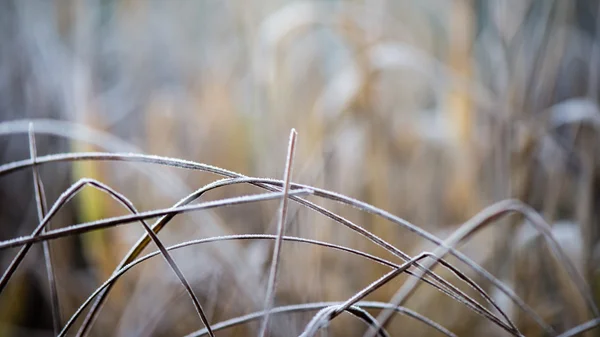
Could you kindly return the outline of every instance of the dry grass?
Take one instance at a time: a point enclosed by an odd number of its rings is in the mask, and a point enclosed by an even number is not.
[[[252,7],[246,1],[138,1],[56,2],[8,0],[0,5],[0,250],[4,273],[0,279],[0,335],[83,336],[265,335],[404,336],[569,336],[598,334],[600,193],[598,81],[599,47],[596,4],[589,0],[417,1],[256,1]],[[299,131],[287,150],[285,141],[290,128]]]

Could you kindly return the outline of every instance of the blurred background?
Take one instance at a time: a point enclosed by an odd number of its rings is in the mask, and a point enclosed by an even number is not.
[[[1,0],[0,5],[0,156],[3,164],[29,158],[28,121],[33,120],[39,156],[74,151],[131,152],[176,157],[218,166],[250,176],[282,178],[290,128],[299,132],[292,180],[346,194],[395,214],[444,239],[479,210],[501,199],[516,198],[530,205],[552,224],[554,235],[597,295],[600,233],[600,113],[598,109],[600,45],[599,2],[594,0],[324,0],[320,1],[104,0]],[[548,324],[561,333],[593,317],[542,239],[514,215],[479,232],[460,249],[515,291]],[[192,246],[172,253],[193,286],[212,323],[262,309],[272,246],[270,241],[232,241]],[[161,257],[143,263],[120,278],[91,330],[91,336],[182,336],[202,327],[185,292]],[[49,204],[80,177],[99,179],[128,197],[140,211],[167,207],[219,176],[140,163],[83,162],[45,164],[39,168]],[[284,242],[276,305],[345,300],[388,271],[387,267],[351,255],[300,243]],[[50,242],[62,323],[107,278],[144,230],[136,223]],[[0,296],[0,336],[53,336],[49,289],[41,245],[35,245]],[[168,245],[192,239],[228,234],[275,233],[278,200],[186,214],[176,218],[158,236]],[[505,332],[430,286],[422,286],[406,305],[460,336],[506,336]],[[0,240],[31,233],[38,223],[32,174],[30,169],[0,176]],[[326,241],[358,249],[400,263],[397,258],[345,227],[291,203],[287,234]],[[412,256],[435,246],[387,221],[334,202],[318,201],[320,205],[351,220]],[[128,213],[106,194],[87,188],[60,210],[50,227],[55,228]],[[462,263],[455,264],[495,297],[526,336],[545,336],[544,331]],[[274,315],[272,336],[298,335],[315,312]],[[436,336],[437,332],[417,321],[398,316],[388,330],[394,336]],[[332,322],[329,332],[335,336],[361,336],[365,325],[345,314]],[[207,200],[259,192],[250,186],[231,186],[212,191],[201,199]],[[366,299],[387,302],[406,278],[401,276]],[[217,336],[256,335],[258,322],[219,331]],[[469,294],[476,293],[451,273],[438,267],[436,271]],[[0,251],[1,265],[6,269],[17,249]]]

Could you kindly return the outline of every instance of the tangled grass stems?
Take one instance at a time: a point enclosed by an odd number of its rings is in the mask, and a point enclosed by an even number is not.
[[[58,334],[62,325],[59,298],[56,286],[56,282],[51,253],[48,241],[44,241],[42,245],[44,257],[44,261],[50,296],[50,301],[51,313],[54,335]],[[44,190],[43,182],[40,176],[38,166],[34,164],[32,170],[33,177],[34,193],[36,204],[38,220],[40,223],[46,214],[47,206],[47,202]],[[34,124],[30,122],[28,135],[30,158],[35,163],[37,156],[37,149],[33,125]],[[50,223],[48,222],[47,228]],[[45,231],[46,227],[42,230]]]
[[[407,316],[413,319],[417,320],[448,337],[457,337],[455,334],[435,322],[424,316],[405,307],[395,307],[388,303],[371,301],[362,301],[357,303],[354,307],[373,309],[390,309],[396,312]],[[319,310],[325,308],[339,306],[343,302],[319,302],[317,303],[312,303],[295,305],[281,306],[272,309],[271,314],[277,314],[299,312]],[[266,312],[261,311],[238,317],[225,321],[219,323],[213,324],[213,329],[216,331],[242,324],[261,318]],[[208,333],[203,329],[187,335],[186,337],[201,337]]]
[[[140,152],[140,149],[130,143],[124,141],[118,137],[105,132],[93,129],[81,124],[65,121],[40,118],[42,119],[30,119],[7,121],[0,122],[0,134],[7,135],[18,133],[28,132],[31,124],[35,125],[37,133],[48,134],[75,140],[79,140],[87,142],[103,148],[119,151]],[[177,196],[181,193],[188,193],[188,187],[177,177],[155,169],[150,172],[142,167],[136,167],[139,171],[147,176],[160,186],[164,187],[164,192]],[[0,293],[4,287],[0,284]],[[77,335],[82,336],[86,331]],[[87,323],[82,327],[88,327]],[[92,314],[96,311],[92,309]]]
[[[109,228],[125,224],[139,220],[153,218],[168,214],[176,214],[216,208],[220,207],[277,199],[283,194],[277,191],[272,193],[267,193],[228,198],[206,202],[195,205],[190,205],[173,208],[152,210],[131,215],[118,216],[95,221],[88,222],[67,227],[53,230],[46,233],[26,236],[0,242],[0,249],[14,248],[24,245],[28,245],[46,240],[56,239],[67,236],[85,233],[94,230]],[[306,189],[297,189],[299,190],[290,191],[289,195],[302,195],[311,194],[313,191]]]
[[[110,187],[98,181],[88,178],[84,178],[74,184],[61,195],[46,218],[42,219],[38,228],[35,229],[31,236],[32,237],[38,236],[40,232],[43,233],[46,226],[50,220],[58,211],[62,207],[79,192],[86,186],[90,186],[100,191],[108,194],[134,214],[139,214],[131,201],[123,195]],[[203,324],[206,326],[209,333],[212,336],[208,321],[199,301],[193,292],[189,283],[160,240],[143,219],[139,219],[142,226],[151,239],[157,246],[165,259],[182,284],[184,288],[190,297],[197,312]],[[3,276],[1,282],[6,284],[18,266],[33,243],[28,243],[23,246],[21,250],[13,260],[10,265],[11,266]],[[48,240],[44,240],[42,243],[48,244]],[[60,330],[60,325],[56,327]]]
[[[507,326],[499,320],[490,312],[450,283],[444,282],[443,286],[452,289],[450,290],[443,289],[427,280],[424,280],[439,290],[466,305],[477,313],[489,319],[507,331],[512,331],[516,328]],[[471,280],[455,268],[450,264],[444,261],[440,262],[446,267],[450,269],[458,276],[474,288],[480,291],[482,295],[491,301],[488,295]],[[380,262],[399,269],[401,267],[385,260],[378,260]],[[409,272],[409,274],[414,275],[414,272]],[[105,293],[107,289],[103,289],[103,293]],[[111,282],[107,287],[113,284]],[[459,295],[454,295],[454,293],[458,293]],[[91,231],[93,228],[89,228]],[[427,256],[427,253],[423,254]],[[364,256],[368,256],[365,253]],[[121,270],[122,268],[116,269]]]
[[[28,132],[31,124],[35,124],[37,133],[50,134],[70,139],[87,141],[102,148],[108,148],[114,150],[126,150],[132,152],[139,152],[138,148],[128,143],[113,135],[75,123],[64,121],[49,119],[28,119],[22,120],[4,121],[0,122],[0,135],[13,134],[17,133]],[[165,191],[175,195],[177,191],[186,191],[186,187],[184,183],[178,179],[159,170],[155,170],[150,174],[146,170],[139,168],[141,172],[150,177],[156,176],[156,182],[166,187]],[[0,294],[5,286],[4,283],[0,281]],[[9,266],[8,270],[14,267]]]
[[[479,314],[495,322],[505,329],[510,331],[510,328],[505,326],[502,322],[497,319],[486,309],[470,298],[456,287],[442,279],[444,287],[450,287],[450,291],[435,287],[441,291],[463,303]],[[108,187],[96,181],[89,179],[83,179],[77,184],[71,187],[70,191],[65,192],[57,203],[61,203],[60,206],[73,197],[76,192],[85,185],[90,185],[106,192],[114,198],[125,205],[132,213],[137,213],[134,207],[127,199]],[[255,182],[261,180],[254,178],[240,178],[236,179],[226,179],[217,181],[194,193],[193,197],[198,197],[206,191],[216,187],[234,183]],[[485,298],[491,301],[488,295],[471,280],[449,264],[442,262],[445,266],[450,268],[458,276],[480,292]],[[173,212],[157,221],[157,224],[153,226],[153,231],[158,230],[172,218],[178,212]],[[140,247],[139,243],[132,250],[136,252],[142,251],[136,247]],[[67,231],[63,231],[62,235],[57,236],[54,238],[69,234],[73,234]],[[195,199],[187,197],[182,201],[189,202]],[[127,222],[138,220],[137,218],[127,219]],[[456,296],[451,292],[458,293],[460,297]],[[89,230],[94,230],[93,226],[90,226]],[[80,228],[84,225],[77,225]],[[105,292],[110,289],[104,289]],[[176,205],[175,210],[178,210]],[[414,274],[410,271],[409,274]],[[181,201],[178,205],[182,204]],[[432,282],[431,285],[435,286]]]
[[[508,327],[491,313],[461,291],[445,280],[434,274],[433,272],[427,271],[427,274],[431,276],[437,281],[452,289],[454,292],[458,292],[463,299],[453,297],[466,305],[477,313],[484,316],[508,331],[512,331],[516,330],[514,324],[498,306],[491,299],[481,288],[476,286],[474,282],[466,281],[477,291],[501,313],[511,326]],[[269,182],[269,179],[245,178],[240,178],[236,179],[226,179],[214,182],[197,191],[193,194],[198,197],[208,190],[234,183],[246,183]],[[122,261],[124,262],[129,260],[131,256],[138,255],[148,242],[147,239],[144,244],[144,238],[149,238],[145,235],[134,247],[128,256]],[[374,240],[379,239],[371,233],[359,227],[336,215],[335,216],[349,223],[351,229],[364,233],[366,237]],[[153,227],[153,231],[158,232],[176,213],[172,213],[161,219]],[[443,264],[451,269],[457,276],[464,280],[468,279],[456,269],[448,264]],[[187,197],[183,200],[190,201],[194,199]],[[73,234],[64,231],[62,234]],[[105,294],[99,297],[100,301]],[[387,246],[392,246],[384,241]],[[407,256],[403,252],[401,256]],[[133,218],[127,221],[134,221]],[[94,228],[90,226],[90,231]],[[106,291],[110,291],[109,287]],[[80,227],[84,225],[77,225]]]
[[[70,199],[75,192],[85,186],[85,181],[79,181],[70,187],[64,192],[61,195],[50,210],[44,217],[34,231],[31,236],[33,238],[37,237],[42,231],[50,220],[62,206],[66,202]],[[31,247],[33,242],[29,243],[17,244],[15,247],[23,246],[21,248],[15,257],[11,262],[9,266],[0,279],[0,294],[2,293],[9,280]]]
[[[435,254],[428,252],[422,252],[396,269],[389,272],[355,294],[345,302],[338,306],[330,308],[326,313],[322,313],[319,319],[313,319],[306,327],[304,336],[313,336],[317,331],[319,326],[323,326],[327,324],[336,317],[359,301],[363,299],[370,294],[396,277],[401,273],[407,270],[410,266],[427,257],[436,258]],[[485,316],[509,333],[515,336],[523,336],[513,324],[510,328],[493,316]],[[425,276],[422,273],[420,277]],[[459,272],[459,275],[463,274]]]
[[[229,177],[245,177],[234,172],[213,166],[180,159],[138,154],[117,154],[109,153],[89,152],[87,153],[72,153],[51,155],[37,158],[38,164],[55,162],[87,160],[112,161],[124,161],[159,164],[186,169],[199,170]],[[361,201],[333,192],[318,188],[312,187],[313,195],[339,202],[381,217],[406,229],[437,245],[441,245],[443,241],[430,233],[397,216]],[[555,334],[554,329],[550,326],[518,296],[508,287],[486,270],[478,265],[461,252],[451,248],[450,253],[469,266],[478,274],[498,288],[501,292],[508,296],[513,302],[549,334]],[[291,196],[292,200],[318,212],[335,221],[349,227],[361,235],[365,235],[371,240],[392,253],[401,257],[405,260],[410,259],[407,255],[388,243],[349,221],[307,200]],[[0,176],[15,171],[26,168],[32,165],[31,160],[21,160],[0,166]],[[281,186],[283,182],[273,179],[264,179],[264,182],[250,184],[269,190],[274,190],[270,185]],[[310,187],[307,185],[293,183],[291,187],[296,188]],[[88,314],[88,318],[94,316],[98,312],[92,309]],[[519,205],[523,204],[515,200],[508,201]]]
[[[282,246],[282,236],[284,235],[288,208],[288,198],[290,187],[290,182],[292,174],[293,162],[297,137],[296,131],[292,128],[290,135],[283,180],[282,197],[279,212],[279,216],[277,228],[277,238],[273,250],[272,262],[270,269],[265,300],[265,309],[266,313],[263,319],[258,336],[263,337],[267,336],[269,327],[269,312],[274,303],[278,269],[279,265]]]
[[[447,254],[463,240],[473,235],[479,230],[489,225],[491,225],[500,218],[508,213],[517,212],[523,214],[531,223],[537,231],[543,235],[556,258],[559,259],[571,277],[574,284],[578,287],[581,294],[588,303],[594,314],[596,313],[595,308],[595,304],[590,292],[587,288],[585,281],[562,250],[552,235],[550,227],[539,214],[522,203],[509,200],[505,200],[492,205],[481,211],[460,227],[433,252],[434,257],[425,264],[425,269],[431,269],[438,263],[439,259],[444,257]],[[410,279],[397,291],[390,302],[395,305],[402,305],[414,292],[419,285],[414,279]],[[379,316],[377,320],[385,327],[387,323],[391,320],[393,311],[388,310],[384,310]],[[419,276],[424,275],[421,269],[418,273]],[[372,333],[365,336],[373,336]]]
[[[537,224],[536,220],[535,222],[534,220],[534,224]],[[543,230],[542,233],[544,234]],[[528,215],[526,214],[525,214],[526,216]],[[516,210],[511,210],[514,211]],[[522,212],[525,213],[527,212]],[[510,201],[509,200],[509,202],[510,202]],[[510,210],[509,209],[509,211],[510,211]],[[522,210],[521,209],[521,211],[522,211]],[[531,215],[530,216],[531,218]],[[543,220],[543,219],[542,218],[542,220]]]
[[[487,293],[472,280],[446,261],[442,260],[441,263],[455,275],[464,281],[484,297],[488,302],[494,306],[509,323],[510,327],[497,318],[490,312],[455,286],[442,278],[434,278],[433,282],[427,279],[422,279],[427,283],[434,287],[445,294],[464,304],[472,310],[499,325],[504,329],[509,331],[517,329],[514,324],[497,304],[491,299]],[[205,193],[213,189],[233,184],[269,182],[267,179],[251,178],[225,178],[209,184],[199,189],[175,204],[174,207],[179,207],[190,203],[200,197]],[[147,236],[142,236],[126,256],[115,270],[115,273],[138,256],[147,245],[149,241]],[[166,215],[158,220],[152,228],[154,232],[158,233],[176,214],[175,213]],[[112,285],[110,283],[98,298],[100,301],[110,290]],[[393,268],[397,268],[400,266],[390,262],[384,263]],[[428,276],[436,275],[430,271],[427,271]],[[410,275],[414,275],[413,271],[405,271]],[[367,237],[372,234],[367,231]],[[353,223],[351,228],[357,227]],[[437,283],[441,283],[440,287]]]
[[[196,311],[207,330],[210,336],[214,337],[213,333],[205,313],[197,297],[194,293],[189,282],[181,270],[170,255],[162,242],[149,226],[143,218],[140,222],[145,231],[158,248],[161,254],[165,260],[177,277],[187,293],[190,297]],[[110,187],[97,181],[91,179],[87,182],[88,185],[96,188],[99,190],[107,193],[123,205],[133,214],[139,214],[139,213],[130,200]]]
[[[58,336],[63,337],[89,304],[100,294],[104,292],[118,280],[123,275],[132,268],[143,262],[160,254],[160,251],[155,251],[136,259],[119,269],[107,280],[92,293],[80,306],[67,322]],[[386,260],[352,248],[316,240],[290,236],[283,236],[281,239],[285,241],[303,243],[341,251],[365,258],[384,265],[396,268],[400,266]],[[166,247],[167,250],[175,250],[196,245],[234,240],[276,240],[278,236],[263,234],[240,234],[238,235],[230,235],[193,240],[180,243],[172,246]],[[215,331],[215,325],[211,326]],[[206,332],[206,329],[201,330]]]
[[[433,282],[426,279],[422,279],[427,283],[439,290],[468,306],[477,313],[502,324],[505,324],[497,319],[494,315],[455,286],[444,279],[436,276],[433,272],[427,270],[427,275],[433,278]],[[200,197],[205,193],[213,189],[219,188],[227,185],[245,183],[270,183],[271,181],[267,179],[253,178],[226,178],[218,180],[203,187],[176,203],[174,207],[185,205]],[[514,324],[497,304],[492,300],[488,294],[471,279],[449,263],[443,260],[440,262],[456,276],[465,282],[476,291],[498,310],[503,317],[508,321],[511,327],[506,329],[516,329]],[[147,236],[142,236],[123,260],[117,270],[130,261],[139,255],[148,242]],[[357,230],[360,234],[364,231],[366,237],[377,243],[373,234],[344,219],[332,213],[353,230]],[[156,232],[160,231],[176,214],[170,214],[158,220],[152,229]],[[396,264],[386,264],[394,269],[400,266]],[[407,270],[408,275],[414,275],[414,272]],[[435,284],[438,283],[443,287],[450,290],[445,290]]]
[[[205,193],[215,188],[236,183],[251,182],[256,180],[256,178],[226,178],[209,184],[193,192],[176,203],[173,207],[175,208],[187,205],[199,198]],[[78,333],[80,335],[84,334],[87,329],[92,325],[96,315],[102,307],[105,299],[112,287],[110,283],[97,298],[85,319]],[[133,261],[138,257],[150,242],[148,235],[142,235],[142,237],[137,241],[115,269],[113,273],[114,274],[121,270],[124,266]],[[158,219],[152,227],[153,233],[159,233],[173,217],[177,214],[175,213],[165,215]]]

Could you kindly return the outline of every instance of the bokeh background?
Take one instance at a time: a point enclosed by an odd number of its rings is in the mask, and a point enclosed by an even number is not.
[[[104,0],[1,0],[0,5],[0,155],[3,163],[29,158],[27,130],[32,119],[40,155],[74,151],[136,152],[181,158],[223,167],[249,176],[282,178],[290,128],[299,133],[292,180],[338,192],[384,209],[444,238],[484,207],[510,197],[529,204],[554,226],[554,234],[594,290],[597,286],[600,197],[599,131],[600,2],[592,0],[324,0],[320,1]],[[541,239],[521,226],[523,220],[515,215],[479,232],[461,250],[512,288],[559,333],[592,317]],[[180,336],[201,328],[189,299],[163,260],[155,257],[122,277],[90,333],[95,336]],[[207,310],[211,323],[262,309],[272,242],[230,242],[189,247],[173,253]],[[205,173],[140,164],[97,162],[45,164],[40,169],[49,203],[78,178],[91,177],[106,183],[129,197],[139,210],[168,207],[184,196],[219,177]],[[284,243],[276,301],[277,305],[346,299],[388,271],[386,267],[342,253],[298,243]],[[63,322],[111,272],[144,230],[133,224],[52,241],[51,246]],[[0,334],[4,336],[53,336],[49,294],[41,246],[36,245],[0,297]],[[179,216],[159,236],[167,244],[203,237],[236,233],[275,233],[277,200]],[[0,177],[0,240],[30,233],[38,222],[30,169]],[[504,336],[496,327],[438,291],[422,286],[406,305],[461,336]],[[292,204],[287,234],[333,242],[391,259],[388,253],[340,225]],[[318,203],[353,221],[411,255],[434,248],[415,235],[384,220],[332,202]],[[120,204],[99,192],[87,188],[62,209],[50,226],[54,228],[127,213]],[[463,265],[456,264],[500,301],[527,336],[543,336],[541,329]],[[273,335],[298,335],[314,313],[276,315]],[[397,336],[436,336],[436,332],[406,317],[397,317],[388,331]],[[363,335],[364,325],[344,315],[331,323],[330,334],[337,336]],[[218,189],[203,198],[208,200],[257,192],[256,188],[237,186]],[[406,278],[402,277],[367,297],[386,302]],[[218,336],[256,334],[257,322],[218,332]],[[2,265],[5,269],[17,250],[1,250]],[[439,274],[460,285],[453,275],[439,268]]]

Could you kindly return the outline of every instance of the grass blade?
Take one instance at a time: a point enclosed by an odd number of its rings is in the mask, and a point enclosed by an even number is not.
[[[265,301],[265,310],[266,312],[260,329],[259,336],[262,337],[266,336],[269,326],[269,312],[274,303],[274,294],[276,286],[278,266],[279,266],[282,246],[282,238],[284,234],[288,205],[288,196],[290,188],[290,183],[292,172],[293,159],[294,157],[297,135],[296,131],[293,129],[291,130],[284,175],[283,190],[283,194],[280,206],[278,223],[277,228],[277,239],[274,246],[271,266],[269,276]]]
[[[51,312],[52,317],[53,329],[55,336],[59,332],[62,324],[61,321],[60,306],[56,283],[49,242],[43,241],[43,248],[44,258],[49,288]],[[38,217],[38,221],[42,221],[46,213],[47,205],[43,183],[40,176],[38,167],[35,163],[37,156],[37,150],[33,125],[31,122],[29,128],[29,145],[30,157],[34,164],[32,167],[35,196]]]

